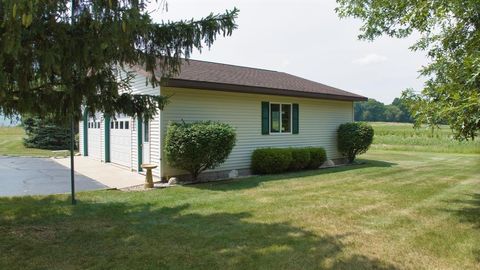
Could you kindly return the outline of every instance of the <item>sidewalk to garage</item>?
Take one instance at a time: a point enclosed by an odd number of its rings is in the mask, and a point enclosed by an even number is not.
[[[145,180],[145,176],[121,167],[108,163],[104,163],[87,157],[79,156],[75,156],[75,171],[92,179],[97,181],[110,188],[115,188],[120,189],[144,184]],[[70,158],[63,158],[59,159],[52,159],[62,165],[69,168],[70,166]],[[159,181],[159,178],[154,178],[154,181]]]

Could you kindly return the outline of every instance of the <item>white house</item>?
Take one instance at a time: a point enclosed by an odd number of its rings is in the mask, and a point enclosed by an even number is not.
[[[80,137],[80,154],[104,162],[110,162],[141,173],[140,163],[153,163],[159,165],[153,174],[164,178],[187,174],[168,166],[162,151],[162,147],[168,123],[174,121],[185,121],[210,120],[228,123],[236,129],[237,142],[226,162],[214,170],[203,173],[204,178],[224,178],[230,176],[249,174],[250,160],[253,149],[265,147],[287,147],[320,146],[325,148],[329,159],[338,160],[342,158],[337,150],[336,131],[340,124],[353,121],[353,102],[366,100],[365,97],[285,73],[260,69],[193,60],[184,63],[180,74],[168,80],[160,88],[153,88],[145,84],[147,73],[139,67],[131,68],[137,73],[132,87],[134,92],[170,96],[170,103],[149,122],[117,115],[116,119],[105,117],[99,112],[93,119],[86,114],[79,125]]]

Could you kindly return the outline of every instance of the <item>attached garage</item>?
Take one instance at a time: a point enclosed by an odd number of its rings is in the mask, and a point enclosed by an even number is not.
[[[83,154],[101,160],[121,165],[134,171],[142,171],[141,164],[150,163],[159,166],[153,173],[163,178],[187,176],[186,172],[172,167],[164,161],[166,157],[162,149],[169,123],[174,122],[217,121],[230,124],[236,129],[237,141],[227,160],[218,167],[204,173],[204,178],[221,178],[249,174],[252,153],[256,148],[275,147],[300,147],[317,146],[324,147],[329,159],[340,162],[344,159],[337,149],[336,132],[340,124],[353,121],[353,102],[366,100],[365,97],[298,77],[287,73],[194,60],[183,62],[179,73],[161,84],[160,89],[144,85],[149,72],[138,66],[128,68],[136,75],[131,83],[131,93],[145,95],[161,95],[170,97],[170,103],[152,119],[146,122],[142,117],[134,118],[123,116],[110,117],[105,115],[102,122],[89,122],[87,129],[88,115],[85,114],[80,129],[84,132],[80,144]],[[154,74],[162,74],[160,69]]]
[[[89,118],[88,125],[87,123],[88,133],[88,155],[93,158],[96,159],[100,160],[102,159],[101,154],[101,122],[99,118]]]
[[[116,164],[129,167],[131,166],[131,125],[129,117],[118,117],[115,119],[111,118],[110,125],[110,161]]]

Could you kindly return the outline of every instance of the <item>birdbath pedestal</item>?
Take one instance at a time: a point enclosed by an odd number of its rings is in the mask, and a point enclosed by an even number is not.
[[[157,165],[153,164],[141,164],[141,167],[146,170],[146,175],[144,187],[147,188],[152,188],[154,187],[153,183],[152,170],[153,169],[157,168]]]

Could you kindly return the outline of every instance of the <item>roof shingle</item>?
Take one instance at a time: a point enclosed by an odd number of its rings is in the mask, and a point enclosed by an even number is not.
[[[183,62],[180,73],[164,82],[166,86],[217,90],[224,91],[265,94],[308,97],[315,98],[359,101],[368,99],[366,97],[326,85],[292,75],[287,73],[255,68],[245,67],[190,59]],[[155,76],[161,76],[159,71]]]

